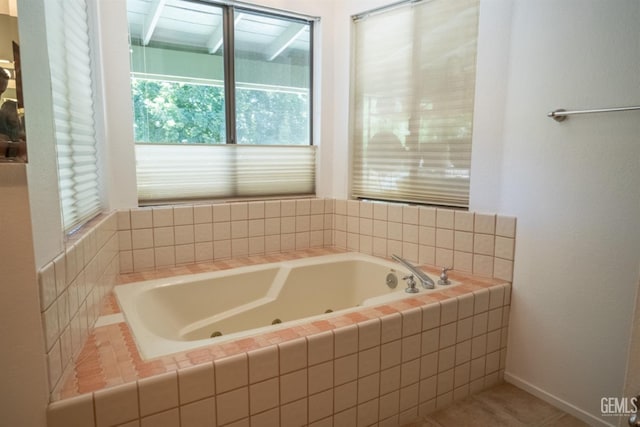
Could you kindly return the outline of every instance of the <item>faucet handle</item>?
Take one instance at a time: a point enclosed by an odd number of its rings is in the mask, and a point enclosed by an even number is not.
[[[410,274],[404,277],[403,276],[403,280],[406,280],[408,286],[405,290],[405,292],[410,293],[416,293],[419,291],[416,286],[416,282],[413,274]]]
[[[438,282],[439,285],[450,285],[451,283],[448,278],[447,272],[453,269],[450,267],[443,267],[441,271],[440,278]]]

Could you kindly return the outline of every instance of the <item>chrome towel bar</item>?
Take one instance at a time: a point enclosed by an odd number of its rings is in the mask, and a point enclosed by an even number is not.
[[[640,106],[631,106],[627,107],[609,108],[599,109],[581,110],[567,111],[563,109],[558,109],[548,113],[547,116],[559,122],[566,120],[567,116],[571,115],[582,114],[596,113],[611,112],[626,111],[635,110],[640,110]]]

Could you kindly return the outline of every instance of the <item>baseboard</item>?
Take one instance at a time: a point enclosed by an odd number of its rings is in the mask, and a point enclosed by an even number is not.
[[[504,378],[505,381],[518,387],[524,390],[546,402],[570,414],[583,421],[591,426],[616,427],[618,422],[618,417],[614,417],[611,419],[613,423],[607,423],[600,418],[596,417],[573,405],[541,389],[522,379],[505,371]]]

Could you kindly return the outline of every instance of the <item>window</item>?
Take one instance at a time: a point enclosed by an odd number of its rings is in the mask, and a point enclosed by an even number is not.
[[[433,0],[406,4],[355,17],[354,78],[354,106],[351,124],[353,139],[352,193],[354,197],[464,207],[468,206],[474,95],[478,5],[478,0]]]
[[[64,230],[69,232],[90,219],[101,211],[98,177],[97,155],[94,116],[93,90],[90,43],[88,23],[87,5],[85,0],[56,0],[46,3],[47,40],[51,65],[51,75],[59,188]]]
[[[312,45],[312,20],[196,1],[153,2],[149,0],[127,0],[131,50],[131,76],[139,199],[143,204],[185,200],[315,194],[315,148],[311,141]]]

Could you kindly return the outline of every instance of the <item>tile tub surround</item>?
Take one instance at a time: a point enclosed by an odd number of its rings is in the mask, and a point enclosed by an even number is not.
[[[78,355],[100,312],[104,297],[110,293],[116,282],[119,270],[117,224],[115,213],[99,215],[65,242],[66,250],[42,268],[39,273],[40,303],[47,358],[50,391],[53,391],[60,380],[64,371],[72,364],[74,357]]]
[[[103,314],[120,310],[110,294],[117,273],[134,273],[129,277],[142,280],[150,274],[171,275],[239,266],[261,257],[272,263],[274,256],[305,256],[304,252],[352,250],[384,257],[395,253],[413,262],[453,266],[457,271],[511,282],[512,278],[516,220],[512,217],[445,209],[372,202],[325,199],[300,199],[131,209],[101,216],[87,224],[68,244],[68,250],[40,270],[40,280],[43,327],[45,334],[50,385],[53,400],[60,399],[62,374],[76,369],[73,360],[79,362],[78,353],[92,329],[100,309]],[[310,325],[308,329],[286,337],[271,337],[276,344],[285,339],[305,336],[322,330]],[[330,328],[341,328],[344,324],[331,322]],[[362,319],[344,319],[347,325]],[[257,343],[242,343],[250,350]]]
[[[118,227],[121,273],[146,271],[162,268],[234,258],[333,246],[333,199],[297,199],[283,200],[167,206],[134,209],[118,212]]]
[[[508,216],[470,212],[452,209],[350,200],[334,200],[334,232],[333,245],[337,247],[388,258],[393,254],[400,255],[409,260],[420,265],[431,265],[453,267],[455,271],[467,272],[486,277],[492,277],[512,281],[515,244],[516,218]]]
[[[125,323],[96,327],[84,347],[77,364],[75,379],[56,396],[65,398],[51,404],[48,412],[49,426],[157,425],[180,426],[217,425],[368,425],[379,421],[394,425],[410,422],[448,404],[501,381],[505,358],[511,285],[502,280],[480,278],[454,271],[451,277],[464,283],[456,287],[344,315],[255,337],[147,361],[140,360]],[[228,268],[260,262],[272,262],[272,257],[250,257],[231,261],[172,268],[157,272],[136,273],[121,276],[122,281],[176,274],[185,270],[197,272],[210,268]],[[306,256],[340,251],[335,249],[317,249],[275,256],[279,258]],[[103,384],[78,381],[92,376],[103,378]],[[113,302],[105,306],[108,313],[119,310]],[[82,386],[96,389],[78,390]]]
[[[149,271],[161,268],[250,256],[256,256],[314,248],[333,247],[385,257],[397,254],[415,263],[451,267],[458,271],[512,281],[516,220],[512,217],[440,208],[411,206],[394,203],[325,199],[282,200],[139,208],[118,212],[118,225],[120,273]]]

